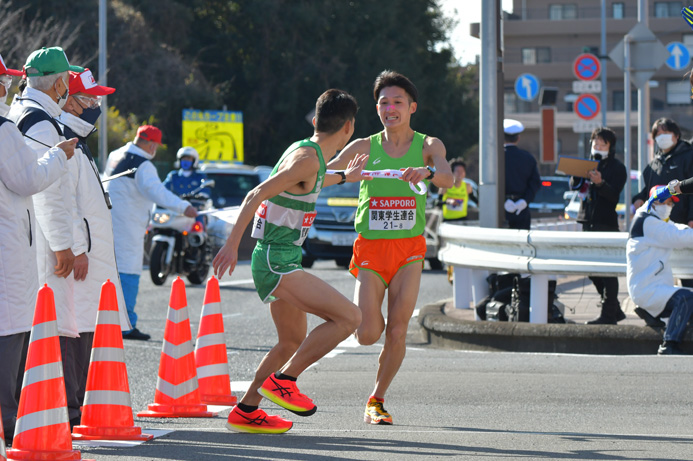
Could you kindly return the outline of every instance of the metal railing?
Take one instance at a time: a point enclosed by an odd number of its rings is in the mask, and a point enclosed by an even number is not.
[[[504,271],[531,274],[530,301],[530,323],[547,323],[548,281],[550,276],[561,275],[605,276],[626,276],[626,243],[629,235],[624,232],[590,232],[498,229],[451,225],[443,223],[439,228],[439,234],[442,244],[438,254],[439,260],[454,267],[455,280],[453,286],[455,306],[459,308],[469,307],[471,303],[475,304],[489,293],[485,279],[489,272],[499,272]],[[671,264],[674,275],[680,278],[693,278],[693,249],[681,249],[672,254]]]

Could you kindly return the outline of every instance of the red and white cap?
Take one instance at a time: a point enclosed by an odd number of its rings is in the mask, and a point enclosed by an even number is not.
[[[0,75],[5,74],[11,75],[14,76],[22,76],[25,74],[21,71],[7,68],[3,59],[1,55],[0,56]]]
[[[116,90],[114,88],[98,85],[95,80],[91,71],[87,68],[82,72],[77,72],[69,71],[69,93],[72,95],[79,93],[83,93],[95,96],[101,96],[111,94]]]

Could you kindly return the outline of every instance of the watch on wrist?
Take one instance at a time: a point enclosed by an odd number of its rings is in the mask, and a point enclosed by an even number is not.
[[[428,166],[425,167],[427,168],[430,173],[430,175],[426,178],[424,179],[430,180],[428,181],[432,180],[435,174],[435,168]]]
[[[341,176],[341,181],[337,183],[337,185],[341,185],[345,183],[346,181],[346,175],[344,171],[335,171],[335,174]]]

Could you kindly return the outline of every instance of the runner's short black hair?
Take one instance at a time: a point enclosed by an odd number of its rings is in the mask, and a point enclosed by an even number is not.
[[[413,83],[405,76],[397,72],[390,70],[384,70],[379,74],[374,83],[374,88],[373,93],[375,101],[377,102],[381,91],[384,88],[394,86],[402,88],[409,96],[410,102],[418,102],[418,91]]]
[[[346,122],[354,119],[359,108],[356,99],[351,95],[345,91],[337,89],[330,89],[321,94],[317,101],[315,108],[315,131],[333,134],[340,130]]]
[[[463,159],[464,158],[454,158],[449,161],[449,163],[453,172],[456,167],[459,166],[463,167],[466,172],[466,164]]]

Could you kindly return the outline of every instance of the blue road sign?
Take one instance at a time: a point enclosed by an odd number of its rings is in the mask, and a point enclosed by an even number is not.
[[[518,76],[515,82],[515,92],[520,99],[527,101],[533,101],[538,95],[540,86],[539,83],[539,79],[534,75],[527,73]]]
[[[574,104],[574,112],[581,118],[585,120],[589,120],[595,118],[599,113],[601,108],[600,101],[597,97],[591,94],[581,94],[576,100]]]
[[[688,67],[691,57],[690,53],[685,45],[680,42],[670,42],[666,47],[669,53],[669,56],[665,62],[666,65],[673,70],[681,70]]]

